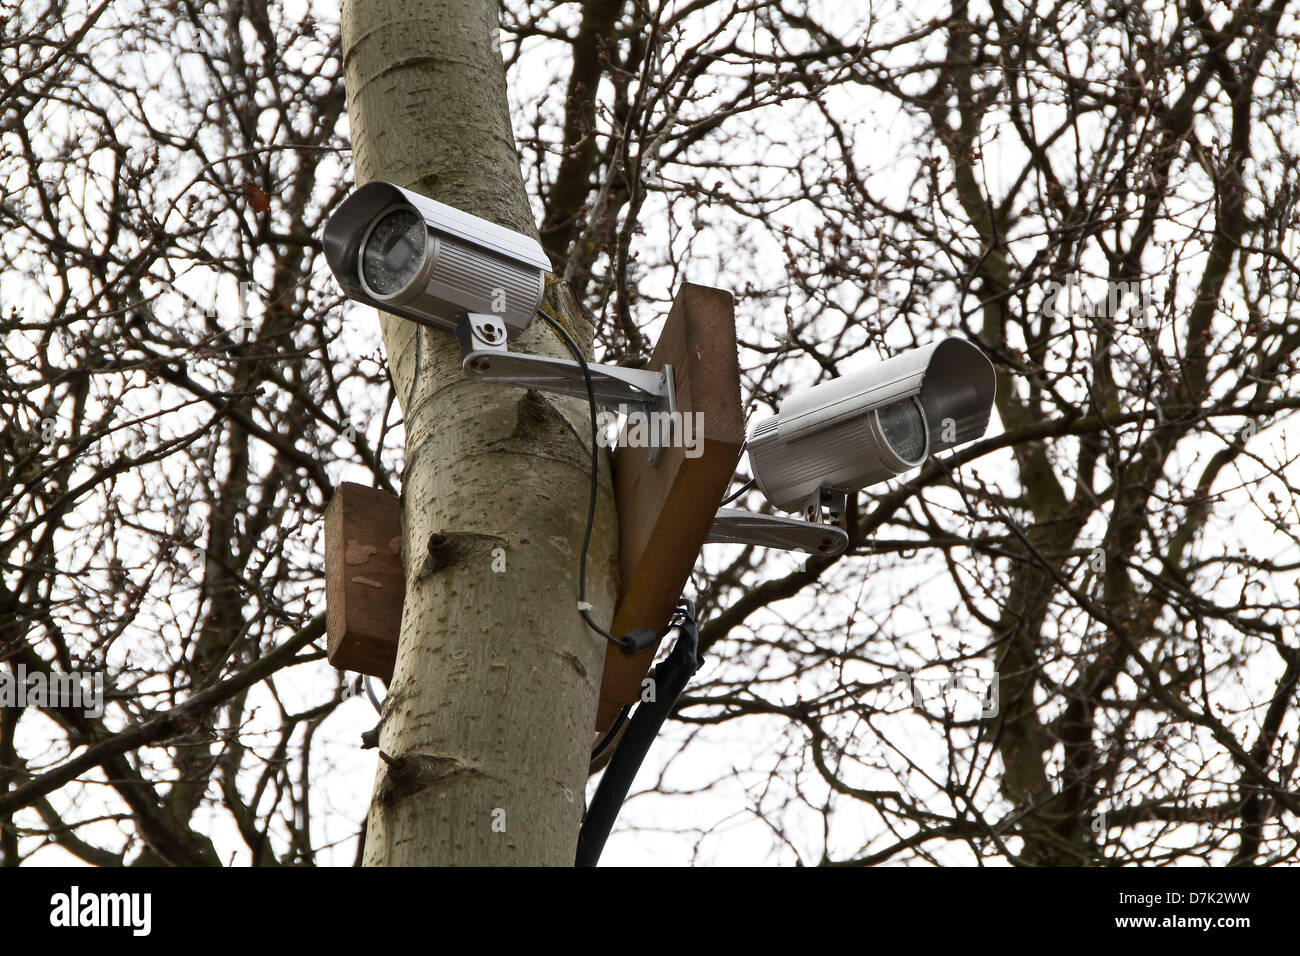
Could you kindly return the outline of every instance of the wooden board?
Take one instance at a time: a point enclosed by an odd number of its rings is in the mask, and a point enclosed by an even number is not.
[[[404,592],[404,578],[401,554],[401,501],[393,494],[353,483],[340,483],[325,510],[325,558],[327,613],[327,646],[329,661],[336,667],[390,680],[395,663]]]
[[[673,366],[678,412],[698,416],[697,457],[688,457],[680,442],[662,451],[657,465],[650,466],[647,448],[619,446],[614,455],[614,477],[620,536],[620,592],[611,632],[619,636],[640,627],[663,628],[685,586],[739,460],[744,437],[733,300],[728,292],[686,283],[678,293],[649,367]],[[404,591],[401,561],[401,506],[397,496],[347,482],[339,486],[326,510],[325,540],[328,652],[333,666],[390,680],[395,661]],[[595,730],[604,733],[623,706],[640,700],[641,683],[654,659],[654,648],[631,658],[612,646],[607,649]]]
[[[685,447],[665,448],[655,466],[648,464],[648,449],[619,445],[614,454],[614,479],[620,529],[620,561],[622,588],[610,633],[621,635],[640,627],[663,628],[684,589],[740,457],[744,434],[733,298],[728,292],[687,283],[679,290],[649,365],[652,370],[673,365],[678,412],[698,416],[699,457],[687,457]],[[640,700],[642,681],[654,659],[654,648],[630,658],[611,645],[607,650],[597,718],[597,732],[607,730],[623,706]]]

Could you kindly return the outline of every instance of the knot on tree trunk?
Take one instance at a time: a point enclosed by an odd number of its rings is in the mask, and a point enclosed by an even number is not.
[[[514,436],[530,432],[542,426],[563,428],[567,425],[563,417],[539,391],[527,388],[518,403],[516,411],[516,425]]]
[[[439,531],[430,535],[425,558],[417,578],[421,580],[455,564],[483,556],[490,556],[493,548],[506,545],[506,539],[500,536],[470,532],[457,532]]]
[[[495,442],[494,446],[519,452],[524,451],[553,458],[573,456],[575,463],[586,460],[589,453],[588,442],[568,419],[545,395],[534,389],[526,389],[516,406],[515,426],[508,438]]]
[[[480,770],[453,757],[414,753],[392,758],[381,750],[378,754],[387,766],[387,772],[379,788],[378,800],[385,805],[391,805],[400,799],[426,788],[454,778],[477,777],[483,775]]]

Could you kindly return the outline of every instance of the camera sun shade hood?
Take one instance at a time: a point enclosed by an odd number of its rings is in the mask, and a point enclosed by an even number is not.
[[[779,509],[800,512],[809,496],[820,489],[852,491],[900,474],[915,466],[894,456],[880,435],[872,413],[887,405],[913,398],[922,407],[927,435],[927,456],[982,436],[987,427],[996,390],[996,376],[990,361],[974,344],[953,336],[929,346],[910,350],[887,360],[791,395],[782,402],[777,414],[752,422],[747,440],[750,463],[760,491]]]
[[[544,275],[550,271],[550,262],[537,240],[393,184],[376,180],[358,188],[343,201],[327,223],[322,237],[326,260],[347,297],[387,312],[437,325],[454,334],[459,315],[470,312],[498,314],[512,335],[528,327],[544,292]],[[381,300],[371,295],[360,281],[357,259],[370,226],[386,213],[397,208],[411,208],[422,217],[431,235],[422,278],[424,286],[410,293]]]
[[[780,406],[778,433],[783,440],[810,436],[870,410],[910,396],[918,396],[930,430],[930,453],[941,451],[981,436],[987,428],[997,379],[990,361],[979,349],[963,338],[951,337],[929,346],[909,350],[875,365],[861,373],[851,373],[789,396]],[[955,424],[952,441],[942,441],[942,421],[952,419]]]

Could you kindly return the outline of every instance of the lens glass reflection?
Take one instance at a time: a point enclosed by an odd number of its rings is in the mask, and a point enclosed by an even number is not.
[[[927,445],[927,433],[924,417],[917,403],[909,398],[880,408],[876,413],[882,434],[891,451],[899,458],[908,463],[917,464],[923,459]]]
[[[387,296],[403,291],[417,276],[424,258],[427,233],[424,221],[413,209],[401,208],[384,215],[367,236],[360,255],[362,278],[372,294]]]

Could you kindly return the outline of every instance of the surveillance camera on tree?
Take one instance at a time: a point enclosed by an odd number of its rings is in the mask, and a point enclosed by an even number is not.
[[[387,182],[371,182],[351,193],[329,219],[324,232],[324,248],[328,264],[348,297],[386,311],[454,334],[466,314],[495,314],[512,335],[529,326],[542,300],[549,261],[537,240]]]
[[[788,512],[803,512],[809,497],[822,490],[855,491],[919,467],[930,455],[980,437],[987,428],[995,393],[995,372],[988,358],[967,340],[953,337],[928,346],[907,351],[890,359],[791,395],[783,401],[777,414],[752,423],[746,445],[757,486],[775,507]]]
[[[736,509],[720,509],[710,534],[710,541],[750,544],[831,555],[847,548],[847,497],[851,493],[921,466],[930,455],[981,437],[987,428],[997,387],[993,366],[981,350],[964,339],[953,337],[925,347],[910,350],[885,361],[791,395],[782,402],[777,414],[754,421],[745,440],[755,485],[777,509],[800,514],[803,520],[753,514]]]

